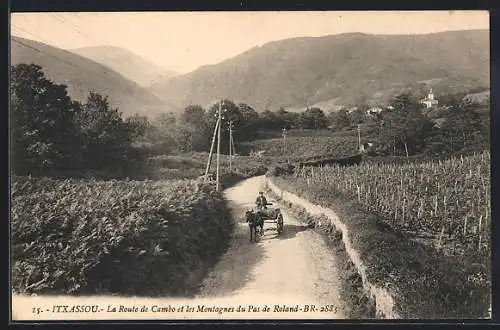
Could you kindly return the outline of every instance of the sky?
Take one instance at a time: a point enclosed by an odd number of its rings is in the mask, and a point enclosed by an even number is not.
[[[476,29],[489,29],[489,15],[487,11],[366,12],[294,12],[137,12],[91,13],[11,13],[11,34],[17,36],[27,38],[68,50],[81,47],[108,45],[121,47],[133,52],[148,61],[179,73],[186,73],[204,65],[214,64],[271,41],[308,36],[314,37],[351,32],[358,32],[374,34],[425,34],[446,31]]]

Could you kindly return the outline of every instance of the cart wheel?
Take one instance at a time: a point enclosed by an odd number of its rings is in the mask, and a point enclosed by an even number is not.
[[[278,217],[277,226],[277,231],[279,235],[282,231],[283,233],[283,217],[281,213]]]

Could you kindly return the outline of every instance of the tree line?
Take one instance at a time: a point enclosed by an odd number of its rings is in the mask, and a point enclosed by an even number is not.
[[[387,155],[406,156],[424,154],[432,156],[444,156],[459,153],[466,153],[488,149],[490,144],[490,121],[489,104],[482,105],[460,97],[452,98],[445,104],[438,108],[425,108],[414,94],[407,92],[394,96],[390,103],[392,107],[384,109],[380,112],[368,113],[363,109],[359,109],[350,114],[343,111],[336,113],[333,121],[333,130],[340,130],[353,125],[359,126],[363,133],[365,139],[371,140],[376,146],[374,150],[378,155]]]
[[[210,146],[217,119],[219,103],[205,109],[199,105],[189,105],[180,114],[170,113],[164,113],[151,120],[141,117],[146,132],[144,141],[156,141],[156,146],[160,152],[177,151],[208,151]],[[276,111],[267,110],[259,112],[246,103],[237,103],[225,98],[221,103],[223,118],[221,145],[223,150],[228,149],[229,133],[229,123],[232,122],[233,132],[239,142],[252,140],[258,137],[260,132],[273,131],[279,132],[284,128],[289,129],[293,128],[310,129],[327,129],[329,122],[324,112],[318,108],[310,108],[302,112],[289,112],[282,108]]]
[[[22,175],[71,175],[87,172],[96,172],[118,177],[136,172],[143,164],[143,159],[137,149],[132,146],[134,139],[145,133],[143,127],[136,117],[125,118],[117,109],[111,108],[106,97],[91,91],[84,103],[72,100],[67,94],[67,86],[54,83],[45,77],[41,67],[37,65],[20,64],[11,67],[10,89],[11,93],[11,148],[10,157],[13,174]]]
[[[239,142],[250,141],[259,137],[260,132],[280,132],[284,129],[332,130],[332,136],[341,131],[351,131],[354,135],[359,124],[364,141],[369,141],[375,144],[374,152],[380,155],[393,155],[406,156],[424,153],[436,155],[444,155],[466,150],[482,150],[489,148],[489,105],[480,105],[464,99],[462,94],[448,95],[445,102],[438,108],[426,109],[419,101],[418,96],[409,92],[405,92],[394,96],[390,102],[391,106],[374,113],[369,112],[370,106],[366,104],[350,109],[343,109],[326,114],[322,109],[315,107],[309,108],[301,112],[291,112],[281,108],[275,111],[266,110],[259,112],[243,102],[238,104],[226,99],[222,103],[224,122],[221,141],[223,150],[227,149],[229,131],[228,126],[229,120],[233,122],[234,133]],[[208,151],[217,119],[218,103],[205,110],[199,105],[188,106],[180,115],[164,114],[149,123],[146,135],[156,141],[165,141],[172,151]]]
[[[209,150],[216,122],[219,103],[205,109],[199,105],[189,105],[180,114],[164,113],[153,119],[137,115],[127,117],[109,105],[107,97],[91,91],[85,102],[78,102],[69,98],[66,85],[55,83],[46,78],[40,66],[22,64],[11,67],[11,164],[13,172],[20,175],[33,175],[69,172],[76,173],[97,171],[119,177],[138,173],[151,153],[170,153]],[[263,132],[281,132],[282,128],[332,130],[332,138],[336,133],[346,131],[356,135],[356,126],[360,124],[363,140],[375,143],[375,152],[380,155],[450,154],[465,150],[489,149],[489,104],[485,106],[466,101],[460,97],[450,98],[446,105],[438,109],[425,109],[411,92],[394,96],[390,103],[393,107],[384,109],[380,113],[368,114],[368,105],[362,105],[353,110],[344,109],[327,114],[321,109],[313,107],[300,112],[291,112],[281,108],[275,111],[257,111],[247,104],[234,102],[228,99],[222,100],[223,119],[221,147],[224,153],[228,150],[229,120],[233,123],[235,139],[239,142],[255,140]]]

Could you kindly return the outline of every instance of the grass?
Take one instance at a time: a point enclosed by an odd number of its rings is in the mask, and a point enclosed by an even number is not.
[[[289,159],[293,161],[302,161],[310,159],[319,155],[327,155],[331,157],[336,157],[341,158],[352,155],[357,153],[358,142],[357,137],[348,135],[344,136],[340,136],[333,132],[330,136],[288,136],[286,139],[286,149],[284,153],[283,139],[279,138],[260,140],[244,143],[238,149],[247,154],[264,150],[266,157],[272,157],[276,159]]]
[[[204,175],[209,154],[204,152],[191,152],[189,153],[182,153],[170,155],[160,155],[149,158],[148,165],[148,172],[147,177],[151,179],[163,180],[178,179],[194,179]],[[233,156],[231,163],[231,171],[230,168],[230,160],[228,155],[221,154],[219,159],[220,163],[220,176],[235,178],[237,176],[244,178],[265,174],[274,161],[269,158],[261,159],[257,159],[247,156]],[[209,172],[214,178],[216,174],[216,155],[213,155],[211,167]]]
[[[477,264],[473,258],[458,256],[446,256],[433,248],[410,239],[384,225],[381,219],[369,212],[355,200],[349,198],[334,190],[325,191],[316,185],[305,187],[292,178],[280,176],[271,179],[280,187],[288,191],[299,192],[300,196],[314,203],[330,208],[337,213],[350,232],[351,243],[358,252],[367,269],[367,277],[370,282],[389,291],[394,298],[396,311],[401,318],[427,318],[431,319],[462,318],[487,318],[490,301],[491,284],[483,275],[488,273],[488,265]]]

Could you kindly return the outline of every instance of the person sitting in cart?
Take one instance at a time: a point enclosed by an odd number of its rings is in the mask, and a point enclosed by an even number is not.
[[[264,195],[262,191],[261,192],[260,190],[259,195],[256,201],[257,207],[260,209],[267,209],[267,200]]]

